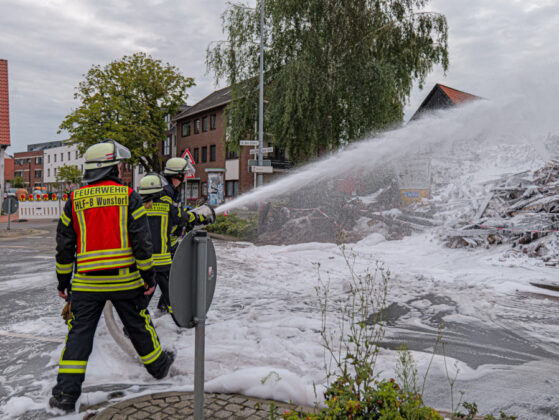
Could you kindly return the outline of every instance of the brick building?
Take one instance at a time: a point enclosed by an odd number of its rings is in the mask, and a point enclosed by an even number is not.
[[[22,177],[25,187],[30,193],[43,187],[43,164],[44,150],[32,150],[34,151],[18,152],[14,153],[14,177]]]
[[[249,159],[256,159],[255,155],[251,155],[249,151],[250,147],[242,147],[240,153],[233,152],[226,145],[226,133],[225,108],[231,103],[231,95],[230,88],[225,88],[214,92],[191,107],[178,114],[171,119],[174,124],[174,135],[176,139],[176,155],[181,157],[187,148],[194,159],[196,170],[196,178],[188,180],[183,195],[184,201],[192,203],[200,199],[207,199],[211,188],[215,194],[217,188],[220,202],[229,200],[252,189],[255,185],[255,174],[249,172]],[[264,174],[264,182],[268,182],[282,172],[286,172],[290,165],[280,154],[275,152],[274,156],[265,156],[264,159],[270,159],[270,164],[274,169],[275,174]],[[165,161],[172,157],[172,137],[168,136],[167,142],[168,146],[163,145],[163,160]],[[264,147],[270,146],[265,142]]]
[[[5,181],[4,174],[5,170],[4,166],[5,154],[7,147],[10,146],[10,135],[9,112],[9,96],[8,73],[8,61],[0,58],[0,209],[2,205],[5,189]]]
[[[14,160],[13,156],[6,155],[4,159],[4,180],[6,187],[6,189],[12,187],[13,187],[12,183],[14,176]]]

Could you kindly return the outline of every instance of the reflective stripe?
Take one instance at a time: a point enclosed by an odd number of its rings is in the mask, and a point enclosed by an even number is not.
[[[78,263],[83,262],[86,260],[95,259],[99,257],[107,256],[109,257],[114,256],[127,257],[131,257],[133,254],[131,248],[127,248],[123,249],[106,249],[97,251],[83,252],[77,255],[77,259]]]
[[[144,309],[140,310],[140,314],[145,320],[145,324],[146,330],[150,333],[152,340],[153,345],[155,350],[144,356],[140,356],[144,364],[149,364],[155,361],[160,355],[162,350],[156,333],[152,325],[151,326],[151,321],[149,313]]]
[[[86,228],[84,212],[76,212],[80,229],[80,237],[81,245],[79,249],[80,249],[81,253],[85,253],[86,251]]]
[[[127,258],[120,257],[108,260],[106,259],[93,261],[89,261],[78,263],[78,271],[84,271],[102,269],[119,268],[130,265],[134,264],[135,260],[133,257]]]
[[[81,273],[77,273],[74,277],[74,283],[81,283],[79,284],[88,283],[94,284],[97,283],[103,283],[107,284],[112,283],[117,284],[115,283],[124,282],[140,279],[141,277],[138,271],[134,271],[133,273],[124,273],[117,276],[103,275],[85,275]]]
[[[189,213],[189,218],[188,222],[191,223],[195,221],[196,219],[195,214],[191,212],[187,212],[188,215]]]
[[[72,273],[73,269],[73,263],[63,264],[56,262],[56,272],[60,274],[67,274]]]
[[[68,227],[71,222],[71,220],[63,211],[60,218],[60,220],[64,225]]]
[[[154,261],[153,265],[156,266],[160,266],[169,265],[173,262],[172,261],[170,253],[165,253],[167,254],[158,255],[154,254],[153,259],[154,257]]]
[[[121,283],[107,284],[109,283],[91,284],[87,284],[79,282],[72,282],[72,291],[95,292],[107,292],[122,291],[134,289],[139,287],[143,287],[144,283],[142,279],[133,282]]]
[[[152,363],[158,359],[162,352],[162,348],[161,347],[157,348],[157,349],[145,356],[141,356],[141,359],[144,364],[147,365]]]
[[[128,207],[121,207],[120,210],[120,222],[121,240],[121,244],[122,248],[127,248],[129,247],[128,238],[127,225],[128,227]],[[144,209],[143,206],[140,208]]]
[[[85,374],[87,365],[87,361],[67,360],[61,360],[59,364],[59,368],[58,372],[60,373],[81,374]]]
[[[160,197],[160,200],[167,202],[171,204],[172,204],[172,199],[168,196],[164,196]]]
[[[153,266],[153,259],[151,256],[150,258],[143,260],[136,260],[136,264],[139,269],[144,271],[147,270]]]
[[[144,207],[143,206],[132,212],[132,215],[135,220],[136,220],[145,215],[146,215],[146,211]]]

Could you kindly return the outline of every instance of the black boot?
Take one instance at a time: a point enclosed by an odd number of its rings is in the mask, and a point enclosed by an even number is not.
[[[171,351],[167,350],[164,350],[162,355],[165,359],[165,364],[163,368],[158,372],[156,374],[152,374],[152,376],[156,379],[162,379],[166,377],[175,359],[175,353]]]
[[[49,404],[51,408],[55,408],[63,410],[67,413],[75,411],[75,399],[74,399],[66,394],[60,394],[62,395],[52,396],[49,400]]]

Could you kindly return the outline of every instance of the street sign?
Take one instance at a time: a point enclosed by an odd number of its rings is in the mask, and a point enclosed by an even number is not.
[[[252,166],[248,168],[250,169],[250,171],[254,173],[273,173],[273,167],[271,166]]]
[[[248,166],[257,166],[259,165],[258,160],[254,159],[249,159],[248,162]],[[263,160],[261,165],[259,166],[271,166],[271,160]]]
[[[187,173],[186,178],[194,178],[195,176],[195,163],[193,158],[187,147],[184,152],[182,156],[182,158],[186,160],[187,162]]]
[[[243,146],[257,146],[259,145],[259,141],[257,140],[240,140],[240,145]]]
[[[7,214],[13,214],[17,212],[18,210],[19,205],[18,201],[15,197],[11,196],[8,196],[4,201],[2,206],[2,210]]]
[[[207,232],[203,231],[192,231],[182,240],[174,256],[169,278],[169,295],[171,306],[173,310],[172,315],[175,321],[180,327],[191,328],[195,326],[196,306],[197,279],[201,271],[205,271],[207,275],[206,284],[206,313],[212,301],[215,288],[217,271],[215,250],[212,241],[207,237],[207,267],[197,267],[200,263],[198,253],[198,247],[197,236]]]
[[[273,151],[273,147],[265,147],[267,148],[262,148],[262,153],[272,153]],[[258,150],[260,149],[250,149],[249,153],[252,154],[258,154]]]

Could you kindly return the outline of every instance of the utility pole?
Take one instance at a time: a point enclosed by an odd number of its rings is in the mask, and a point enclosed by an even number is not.
[[[260,31],[260,67],[259,90],[259,139],[258,158],[258,162],[259,166],[263,166],[263,111],[264,113],[263,104],[263,67],[264,51],[263,47],[264,37],[264,8],[265,0],[261,0],[261,8]],[[259,187],[263,185],[263,174],[258,172],[257,179],[257,183]]]

